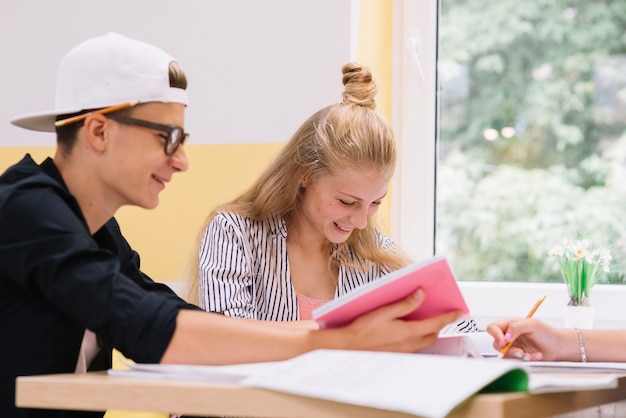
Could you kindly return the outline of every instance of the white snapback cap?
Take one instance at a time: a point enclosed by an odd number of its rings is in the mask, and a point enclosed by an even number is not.
[[[149,102],[172,102],[188,105],[188,92],[183,89],[170,87],[168,66],[174,59],[164,51],[152,45],[110,32],[106,35],[90,39],[78,45],[68,52],[61,62],[58,68],[55,102],[55,109],[21,116],[12,119],[11,124],[34,131],[55,132],[55,118],[60,115],[76,113],[84,110],[102,108],[130,102],[144,103]]]

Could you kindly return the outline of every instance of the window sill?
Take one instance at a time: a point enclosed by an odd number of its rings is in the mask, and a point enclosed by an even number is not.
[[[555,283],[473,282],[458,281],[459,286],[465,298],[472,315],[477,322],[480,329],[484,329],[490,322],[507,317],[525,317],[540,296],[545,293],[547,297],[534,316],[554,326],[563,327],[563,307],[567,305],[568,297],[565,284]],[[594,329],[626,328],[626,286],[614,285],[595,285],[590,296],[591,303],[595,308]]]

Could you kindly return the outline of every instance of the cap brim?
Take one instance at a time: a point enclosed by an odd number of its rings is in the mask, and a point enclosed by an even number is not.
[[[67,114],[79,113],[83,109],[68,109],[61,111],[47,111],[24,115],[16,117],[9,122],[15,126],[30,130],[44,132],[55,132],[55,126],[54,124],[57,116]]]
[[[10,122],[14,125],[29,130],[44,132],[55,132],[55,123],[57,116],[77,113],[89,109],[99,109],[125,102],[142,103],[156,102],[169,103],[179,103],[187,106],[189,101],[188,94],[186,90],[178,88],[169,88],[163,95],[145,98],[140,100],[124,100],[122,97],[118,100],[106,101],[98,103],[91,103],[81,108],[76,108],[57,110],[52,110],[24,115],[13,118]]]

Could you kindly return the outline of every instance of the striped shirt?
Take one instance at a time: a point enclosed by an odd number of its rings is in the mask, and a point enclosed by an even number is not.
[[[201,308],[208,311],[223,313],[228,316],[262,320],[285,321],[300,320],[296,293],[291,280],[286,246],[287,228],[283,219],[279,217],[258,221],[237,214],[226,212],[219,212],[206,229],[200,246],[199,259],[199,303]],[[366,268],[362,269],[340,265],[335,298],[343,295],[360,286],[382,277],[390,271],[381,265],[362,258],[351,252],[350,257]],[[391,239],[379,233],[380,244],[384,249],[396,246]],[[476,330],[474,320],[457,325],[467,331]]]

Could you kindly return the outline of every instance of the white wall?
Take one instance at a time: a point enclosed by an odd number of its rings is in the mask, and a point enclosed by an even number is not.
[[[14,116],[53,108],[56,69],[59,61],[70,48],[86,39],[113,31],[157,45],[172,55],[181,63],[189,78],[191,103],[187,113],[186,129],[192,133],[190,143],[249,143],[285,141],[310,114],[322,107],[340,100],[341,87],[341,65],[351,59],[352,0],[110,0],[97,2],[81,0],[1,0],[0,5],[0,98],[0,145],[54,145],[51,134],[29,132],[9,125],[9,120]]]

